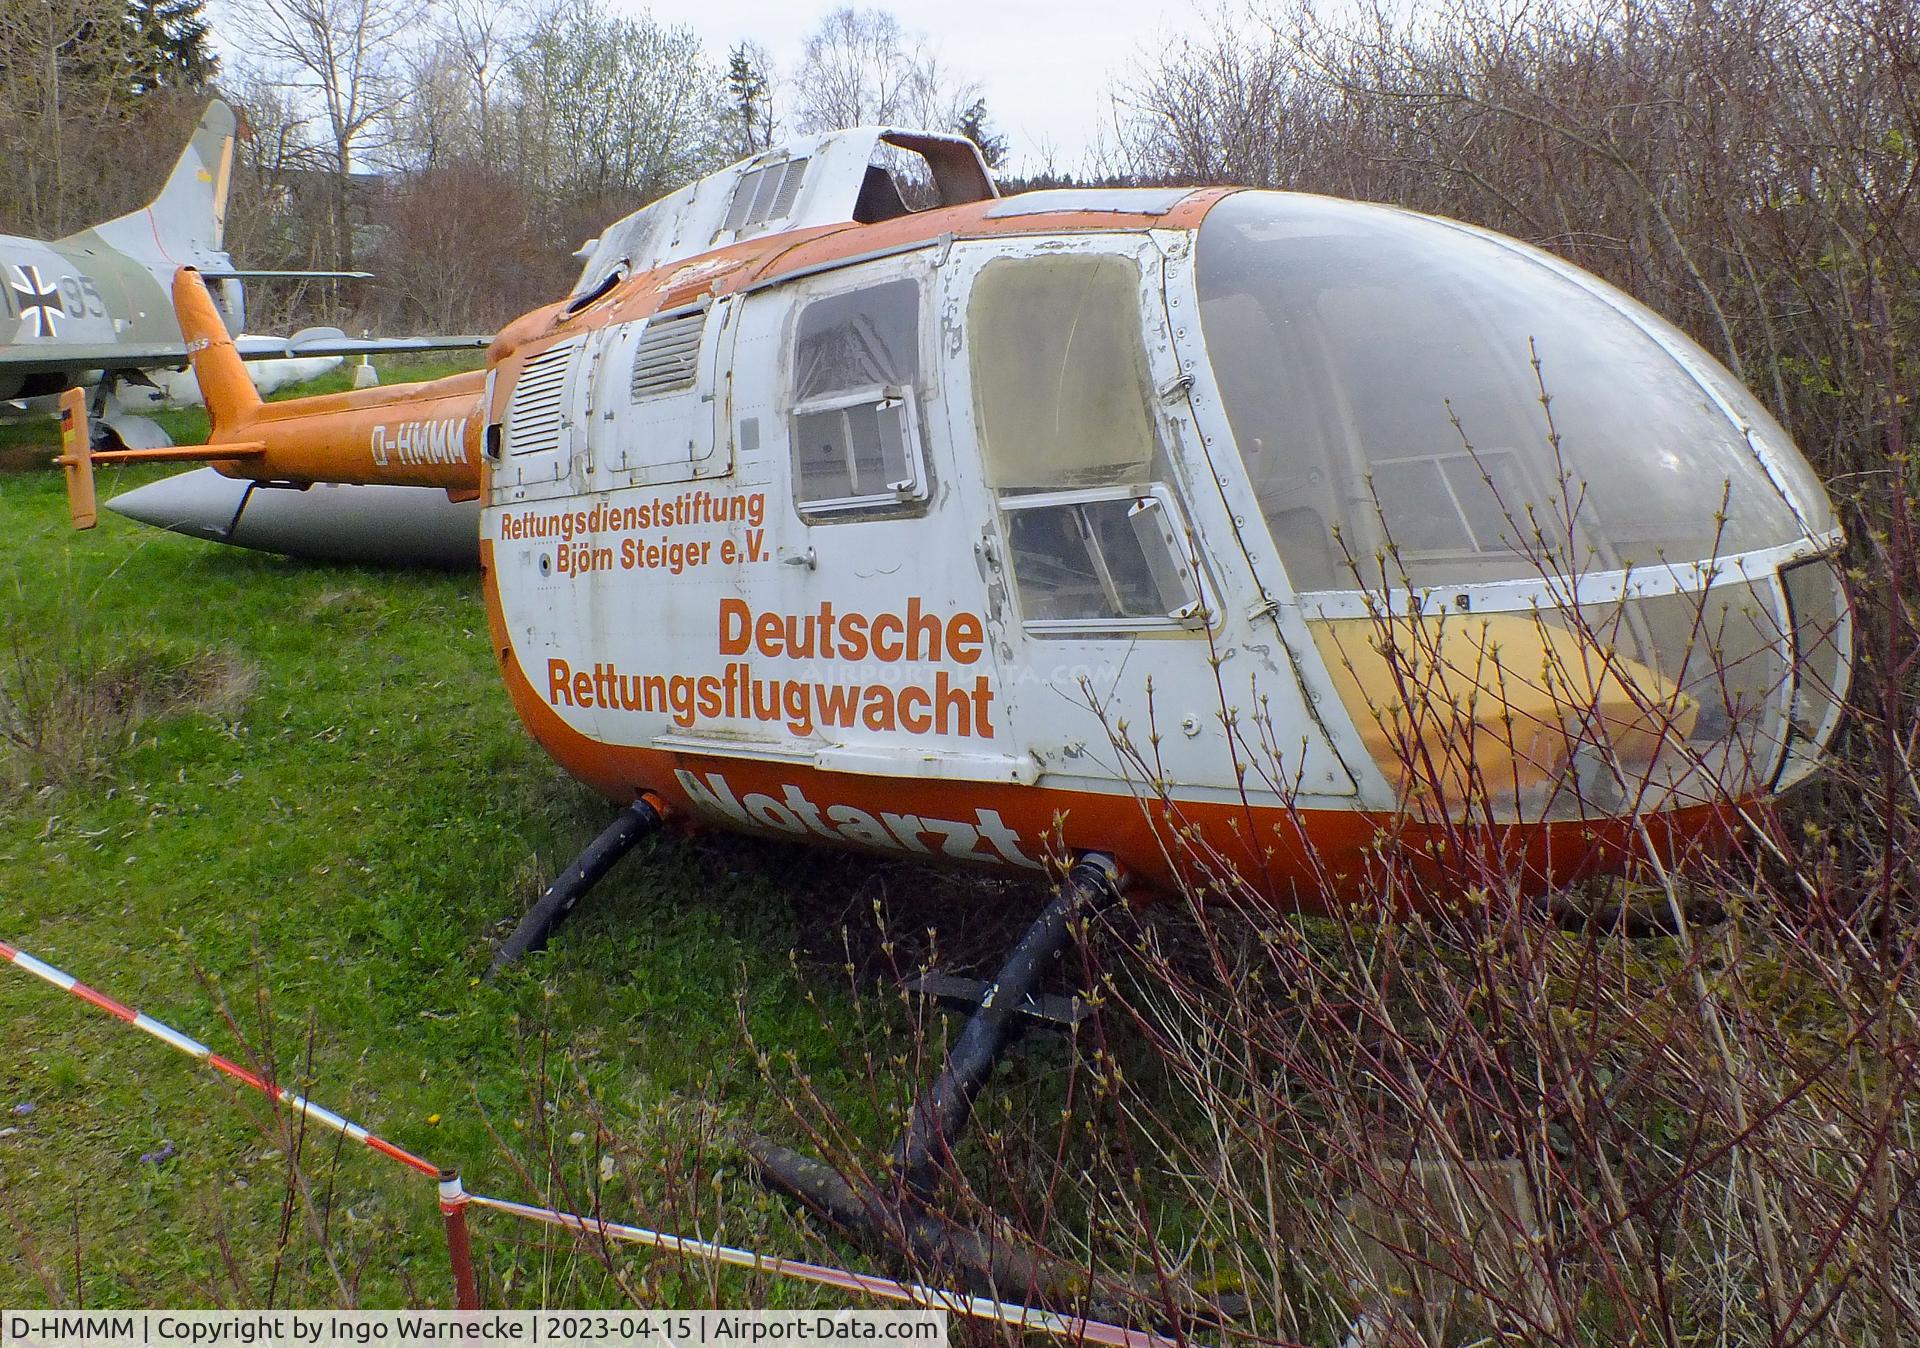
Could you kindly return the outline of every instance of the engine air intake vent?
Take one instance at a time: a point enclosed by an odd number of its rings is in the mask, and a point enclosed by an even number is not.
[[[706,314],[702,309],[665,318],[655,317],[649,320],[637,345],[631,379],[631,397],[635,401],[689,388],[695,383],[697,360]]]
[[[749,230],[773,220],[785,218],[792,210],[802,185],[808,161],[808,157],[798,157],[749,170],[742,174],[736,187],[723,226],[725,230],[740,231]]]
[[[529,359],[515,384],[505,416],[506,453],[515,456],[554,450],[559,447],[567,374],[578,341],[571,340],[559,344]]]

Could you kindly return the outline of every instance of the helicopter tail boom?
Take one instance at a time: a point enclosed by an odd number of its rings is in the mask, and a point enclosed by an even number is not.
[[[176,272],[173,289],[177,317],[211,418],[213,435],[197,456],[210,461],[226,476],[266,482],[410,485],[442,488],[457,499],[470,499],[480,488],[479,452],[485,373],[479,370],[424,383],[396,385],[268,403],[261,401],[200,274],[189,267]],[[232,452],[236,442],[259,452],[245,458]]]

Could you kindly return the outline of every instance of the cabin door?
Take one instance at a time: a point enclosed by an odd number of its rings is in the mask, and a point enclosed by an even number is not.
[[[754,503],[756,529],[711,599],[705,637],[725,699],[725,714],[667,739],[666,747],[871,776],[1013,781],[1031,778],[1031,761],[1008,748],[997,670],[970,548],[975,528],[947,446],[934,344],[936,279],[929,255],[909,255],[809,278],[747,297],[734,347],[728,433],[737,446],[734,487]]]
[[[716,435],[716,403],[724,400],[721,351],[728,344],[734,301],[724,299],[656,314],[637,321],[610,325],[591,336],[581,374],[584,459],[577,464],[585,489],[599,491],[725,475],[731,462],[722,411],[721,433]]]
[[[953,362],[947,403],[956,441],[978,447],[973,478],[983,486],[974,535],[990,580],[989,619],[1009,691],[1007,718],[1016,747],[1033,755],[1045,785],[1109,792],[1168,786],[1187,798],[1238,800],[1243,773],[1249,790],[1278,781],[1300,795],[1348,795],[1355,787],[1311,715],[1285,652],[1253,625],[1263,601],[1241,555],[1231,548],[1232,524],[1192,423],[1184,374],[1174,354],[1158,245],[1141,234],[1084,237],[1017,254],[998,241],[956,247],[946,269],[944,315]]]

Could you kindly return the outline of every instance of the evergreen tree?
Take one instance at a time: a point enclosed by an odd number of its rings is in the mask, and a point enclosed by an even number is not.
[[[769,82],[764,69],[756,60],[754,51],[744,41],[730,50],[727,84],[734,115],[739,127],[739,150],[745,155],[767,147],[766,106],[769,95]]]
[[[977,98],[961,114],[957,130],[976,145],[989,169],[997,169],[1005,159],[1008,149],[1008,142],[1004,136],[995,135],[991,129],[985,98]]]
[[[139,55],[131,81],[135,95],[159,89],[201,92],[208,88],[217,72],[218,59],[211,49],[204,0],[127,0],[129,24],[136,36]]]

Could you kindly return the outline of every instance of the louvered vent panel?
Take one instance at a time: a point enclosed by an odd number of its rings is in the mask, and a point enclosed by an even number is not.
[[[764,167],[746,172],[739,178],[723,226],[727,230],[736,230],[747,224],[759,185],[767,172]]]
[[[772,212],[773,204],[781,189],[784,178],[784,165],[776,165],[767,169],[763,175],[747,218],[747,225],[755,226],[765,223]]]
[[[756,168],[742,175],[736,185],[723,228],[732,231],[751,230],[789,215],[803,184],[808,158],[799,158]]]
[[[568,340],[531,358],[523,369],[510,397],[505,420],[508,455],[515,456],[553,450],[559,447],[567,373],[577,342]]]
[[[705,318],[705,311],[696,311],[665,319],[655,318],[649,321],[638,343],[631,377],[631,396],[634,401],[692,387],[695,381],[697,360]]]
[[[789,215],[800,191],[808,162],[808,158],[798,158],[788,162],[778,193],[768,217],[770,219],[781,219]]]

